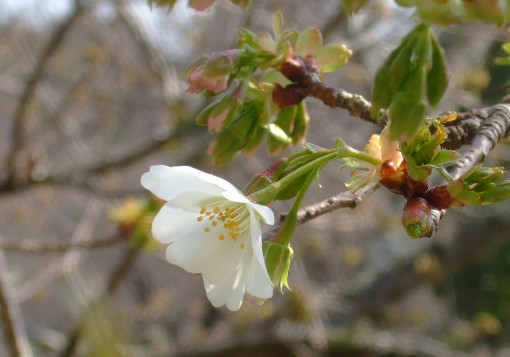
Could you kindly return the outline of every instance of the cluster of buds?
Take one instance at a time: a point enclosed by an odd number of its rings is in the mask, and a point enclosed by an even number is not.
[[[256,34],[243,28],[239,32],[238,48],[205,54],[185,72],[189,93],[198,93],[208,96],[226,93],[224,97],[213,102],[198,115],[197,120],[198,125],[207,125],[210,131],[218,135],[208,150],[214,164],[220,165],[229,161],[240,151],[246,158],[254,154],[268,135],[268,152],[273,155],[280,155],[290,146],[295,146],[305,141],[309,120],[309,116],[303,99],[308,95],[306,88],[299,84],[299,79],[309,73],[319,76],[339,69],[345,65],[352,52],[343,44],[335,43],[323,46],[322,35],[317,28],[309,28],[300,33],[295,30],[283,30],[283,18],[280,12],[273,14],[273,34],[266,33]],[[195,2],[209,7],[212,1]]]

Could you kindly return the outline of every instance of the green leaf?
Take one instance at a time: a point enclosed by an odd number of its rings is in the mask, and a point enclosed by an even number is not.
[[[391,119],[390,126],[390,139],[395,140],[404,141],[411,137],[416,133],[423,121],[426,109],[426,103],[420,100],[416,101],[415,98],[409,97],[402,93],[400,93],[392,103],[389,109],[389,115]]]
[[[271,122],[268,126],[269,131],[272,136],[278,141],[285,144],[290,144],[293,140],[286,134],[284,130],[277,125]]]
[[[292,145],[296,145],[301,142],[305,141],[308,125],[310,119],[304,101],[302,101],[296,105],[297,110],[291,135],[292,139]]]
[[[456,195],[451,197],[456,199],[466,205],[474,206],[478,206],[483,204],[482,198],[480,196],[477,192],[471,191],[466,188],[466,189],[462,191]]]
[[[403,38],[400,45],[394,50],[395,56],[392,61],[388,65],[387,70],[387,74],[392,91],[395,94],[401,90],[412,70],[411,59],[416,42],[419,35],[419,32],[415,29]]]
[[[274,12],[272,20],[273,33],[277,43],[280,39],[283,31],[283,24],[284,20],[281,11],[277,10],[279,11]]]
[[[504,181],[489,189],[484,192],[480,193],[480,195],[484,203],[491,203],[500,202],[509,198],[510,198],[510,181]]]
[[[316,28],[311,27],[306,29],[300,33],[296,43],[296,47],[295,50],[297,54],[303,57],[310,55],[315,56],[318,50],[322,48],[323,41],[321,32]]]
[[[458,153],[452,150],[441,150],[432,158],[433,159],[429,162],[434,165],[438,165],[458,159],[458,158],[462,156]]]
[[[212,152],[212,158],[215,165],[223,165],[232,159],[244,146],[246,142],[245,139],[257,123],[260,115],[260,109],[254,104],[245,104],[242,111],[228,123],[226,123],[222,131],[218,135],[216,139],[216,144]]]
[[[340,43],[333,43],[321,48],[317,53],[316,59],[317,65],[322,72],[325,73],[333,72],[343,67],[347,64],[349,56],[352,56],[352,51],[344,45]]]
[[[274,122],[269,124],[267,127],[270,133],[267,144],[268,145],[268,149],[271,154],[279,154],[284,151],[287,146],[292,143],[291,132],[292,127],[296,116],[297,110],[296,105],[291,107],[283,108],[278,112],[277,117]]]
[[[259,122],[257,122],[250,131],[246,137],[246,142],[242,150],[243,154],[248,157],[252,155],[258,150],[262,143],[266,133],[266,128]]]
[[[288,85],[293,83],[293,82],[286,78],[280,71],[272,69],[270,69],[262,75],[259,81],[259,82],[276,83],[280,84],[282,87],[286,87]]]
[[[427,93],[429,104],[435,107],[439,102],[447,88],[448,84],[448,73],[445,54],[438,41],[435,35],[432,34],[432,67],[427,77]]]
[[[325,151],[325,149],[312,143],[308,142],[305,144],[306,149],[310,151],[312,153],[317,153]]]

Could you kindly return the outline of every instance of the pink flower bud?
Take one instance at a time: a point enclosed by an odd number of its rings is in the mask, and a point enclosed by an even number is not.
[[[405,206],[401,221],[403,226],[404,226],[408,235],[413,238],[418,238],[426,236],[430,232],[430,227],[429,220],[431,216],[431,211],[430,206],[427,200],[421,197],[419,197],[408,200]]]
[[[196,62],[185,72],[186,76],[186,80],[189,86],[186,92],[191,93],[195,93],[202,90],[206,90],[217,94],[226,90],[230,73],[234,70],[234,63],[237,59],[239,54],[239,50],[235,49],[220,51],[205,55]]]

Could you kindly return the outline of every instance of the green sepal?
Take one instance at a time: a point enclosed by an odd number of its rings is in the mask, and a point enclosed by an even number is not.
[[[294,254],[292,249],[289,244],[281,244],[277,242],[267,241],[263,243],[263,252],[267,270],[267,272],[273,283],[279,287],[281,292],[283,292],[283,286],[290,290],[288,283],[288,276],[290,265]]]

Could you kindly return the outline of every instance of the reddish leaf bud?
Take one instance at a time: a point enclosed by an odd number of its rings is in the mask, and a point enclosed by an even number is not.
[[[300,80],[305,75],[307,71],[306,69],[306,65],[304,61],[301,57],[295,55],[291,58],[287,59],[282,65],[280,70],[282,74],[290,80],[296,82]]]
[[[272,94],[272,98],[274,102],[278,105],[280,109],[290,107],[295,105],[301,102],[306,96],[306,92],[303,88],[296,84],[292,84],[284,87],[276,83]]]
[[[407,176],[406,184],[407,190],[406,198],[407,197],[408,198],[422,196],[424,195],[428,188],[428,182],[426,181],[417,181],[413,180],[410,176]]]
[[[441,186],[436,186],[432,188],[425,193],[424,197],[429,203],[432,206],[439,209],[445,209],[451,207],[452,203],[452,199],[446,185],[439,185]]]
[[[387,160],[381,165],[380,174],[381,178],[380,183],[392,192],[399,194],[404,194],[405,189],[406,177],[405,165],[401,165],[397,168],[392,160]]]
[[[401,221],[403,226],[404,226],[408,235],[413,238],[418,238],[426,236],[430,230],[430,226],[429,221],[431,213],[429,202],[425,199],[421,197],[419,197],[408,200],[405,206]]]

